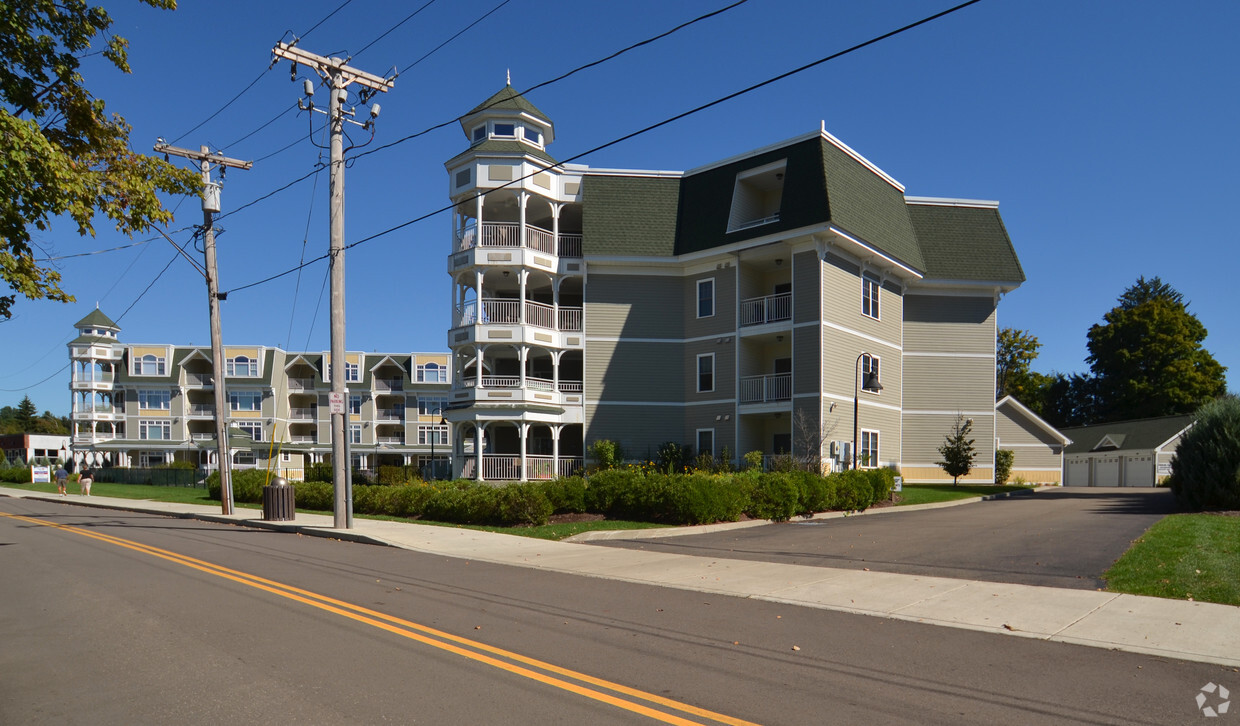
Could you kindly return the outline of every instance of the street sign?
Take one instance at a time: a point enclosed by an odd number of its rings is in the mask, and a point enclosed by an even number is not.
[[[903,481],[901,476],[894,477],[894,482],[893,491],[898,492],[902,491],[902,485]]]
[[[329,402],[329,414],[345,414],[345,394],[342,392],[331,392],[328,394]]]

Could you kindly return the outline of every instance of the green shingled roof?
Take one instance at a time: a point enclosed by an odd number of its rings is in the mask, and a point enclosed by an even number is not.
[[[471,110],[465,117],[471,116],[482,111],[507,110],[514,110],[528,113],[540,119],[550,123],[549,117],[523,97],[519,92],[510,85],[506,85],[505,87]]]
[[[1082,427],[1061,429],[1061,433],[1074,441],[1064,449],[1069,454],[1091,452],[1107,437],[1122,450],[1145,450],[1152,449],[1164,443],[1188,427],[1193,421],[1193,415],[1179,415],[1108,423]]]
[[[87,327],[96,327],[107,328],[120,331],[120,327],[97,308],[74,325],[78,328]]]
[[[1008,282],[1022,282],[1026,279],[997,208],[989,207],[931,204],[912,202],[907,207],[924,256],[927,279]]]
[[[473,145],[463,152],[457,155],[445,163],[445,167],[451,167],[464,157],[482,155],[489,153],[510,154],[524,154],[540,159],[551,165],[557,164],[559,162],[545,151],[534,146],[518,141],[508,141],[489,139]]]
[[[903,192],[855,158],[824,138],[820,142],[822,159],[832,224],[909,266],[918,270],[925,270],[925,262],[906,207]]]
[[[676,178],[588,175],[583,178],[583,247],[585,255],[671,256],[674,252],[681,180]]]

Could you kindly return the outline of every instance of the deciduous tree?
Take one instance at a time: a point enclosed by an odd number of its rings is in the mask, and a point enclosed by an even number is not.
[[[33,234],[50,229],[56,219],[75,225],[80,236],[93,235],[95,215],[101,215],[127,236],[173,217],[161,204],[159,193],[188,194],[200,191],[198,176],[154,157],[133,152],[129,143],[130,127],[121,116],[105,112],[105,103],[88,92],[78,68],[95,43],[103,46],[100,55],[122,72],[129,73],[126,39],[108,33],[113,21],[104,9],[80,0],[7,0],[0,11],[0,121],[0,269],[0,278],[13,294],[0,296],[0,318],[8,318],[18,293],[30,299],[74,300],[61,286],[59,273],[36,262],[32,252]],[[141,0],[154,7],[172,9],[176,0]]]

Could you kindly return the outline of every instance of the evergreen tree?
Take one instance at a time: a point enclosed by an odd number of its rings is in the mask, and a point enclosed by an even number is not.
[[[1096,421],[1110,421],[1188,413],[1226,392],[1225,370],[1202,345],[1207,333],[1206,328],[1188,309],[1182,295],[1157,277],[1148,280],[1142,277],[1119,297],[1117,306],[1104,316],[1104,323],[1092,326],[1088,334],[1089,363],[1095,380]]]
[[[973,439],[969,438],[973,423],[973,419],[966,419],[962,415],[958,415],[952,430],[945,438],[945,443],[937,449],[944,459],[936,463],[949,475],[953,476],[953,486],[957,485],[959,476],[965,476],[970,472],[976,453]]]
[[[19,404],[16,411],[15,421],[20,428],[21,432],[32,432],[34,427],[35,418],[37,414],[37,408],[26,395]]]

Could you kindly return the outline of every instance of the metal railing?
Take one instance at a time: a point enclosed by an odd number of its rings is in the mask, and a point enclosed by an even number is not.
[[[315,387],[315,382],[313,378],[287,378],[288,389],[291,391],[296,391],[313,390]]]
[[[292,443],[315,443],[317,439],[316,435],[297,434],[289,436]]]
[[[290,420],[315,420],[317,417],[317,407],[312,407],[308,408],[290,408],[289,415]]]
[[[467,250],[476,246],[509,248],[524,247],[547,253],[567,257],[582,257],[582,235],[578,233],[562,233],[557,240],[553,232],[537,226],[527,224],[523,241],[520,223],[504,222],[482,222],[480,235],[477,224],[471,224],[457,232],[457,250]]]
[[[194,416],[203,416],[214,415],[215,411],[215,407],[214,404],[192,403],[188,405],[187,415]]]
[[[583,257],[583,234],[578,234],[562,233],[559,237],[558,256],[563,257]]]
[[[740,306],[741,326],[757,325],[766,323],[791,320],[791,294],[786,292],[777,294],[743,300]]]
[[[373,381],[373,390],[380,391],[399,391],[403,390],[403,380],[399,378],[375,378]]]
[[[379,409],[376,413],[376,421],[403,421],[405,418],[405,409]]]
[[[791,400],[792,386],[792,378],[790,373],[775,374],[743,377],[740,382],[740,403],[757,403],[783,401]]]
[[[559,307],[558,329],[567,332],[582,332],[582,316],[583,310],[579,307]]]
[[[405,440],[404,436],[376,436],[376,443],[383,444],[404,444]]]

